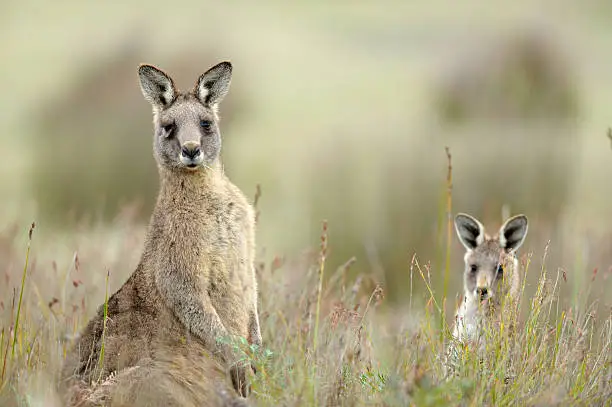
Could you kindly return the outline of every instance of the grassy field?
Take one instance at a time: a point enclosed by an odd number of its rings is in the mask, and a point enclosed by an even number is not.
[[[232,180],[250,197],[262,185],[258,230],[260,310],[265,349],[254,350],[237,344],[259,369],[252,381],[256,405],[400,405],[431,406],[462,405],[610,405],[612,396],[612,188],[612,150],[606,136],[612,102],[612,2],[601,0],[522,0],[509,2],[466,0],[458,6],[439,0],[334,1],[211,2],[188,0],[171,7],[162,1],[104,2],[5,0],[0,15],[0,76],[5,79],[0,97],[0,313],[0,406],[60,406],[55,389],[57,372],[72,337],[84,326],[106,296],[120,287],[138,264],[149,212],[125,203],[101,216],[104,199],[128,191],[151,206],[157,183],[150,150],[150,112],[137,87],[136,66],[140,62],[182,67],[181,87],[187,86],[211,63],[230,58],[235,67],[229,103],[221,107],[224,163]],[[452,213],[469,212],[494,226],[504,205],[528,215],[531,228],[520,257],[525,270],[520,308],[514,311],[522,322],[518,337],[509,338],[506,332],[492,333],[490,353],[482,362],[466,350],[458,378],[443,381],[441,360],[461,286],[462,250],[447,222],[446,145],[453,153]],[[566,59],[551,59],[553,68],[567,72],[576,113],[566,139],[554,126],[528,126],[519,120],[451,127],[440,125],[435,103],[445,79],[467,67],[489,67],[484,55],[530,28],[551,40],[540,50],[557,49]],[[547,89],[524,85],[520,63],[516,72],[490,97],[475,74],[476,89],[482,91],[485,106],[524,98],[540,109]],[[92,204],[81,208],[87,220],[68,224],[62,218],[85,189]],[[106,82],[83,88],[79,82],[95,69],[107,75]],[[42,215],[60,197],[58,219]],[[46,196],[33,194],[39,185],[46,186]],[[131,47],[122,65],[112,63]],[[46,122],[40,120],[42,111],[51,111]]]
[[[525,253],[520,257],[523,270],[521,302],[505,315],[520,320],[518,333],[511,338],[507,329],[488,333],[487,354],[481,359],[465,347],[452,378],[444,379],[443,353],[450,340],[449,327],[460,287],[450,287],[448,297],[434,291],[432,279],[444,278],[432,272],[427,262],[415,256],[405,265],[411,292],[400,307],[385,300],[385,288],[374,273],[349,277],[354,258],[343,264],[329,264],[326,257],[335,245],[328,232],[335,226],[322,223],[319,246],[293,258],[269,257],[262,253],[257,268],[260,287],[260,315],[264,345],[261,350],[236,341],[235,346],[259,371],[253,378],[252,404],[264,406],[338,405],[425,406],[536,405],[540,406],[583,405],[610,405],[612,394],[612,309],[603,290],[612,277],[612,270],[595,270],[573,301],[559,295],[567,286],[570,269],[547,269],[548,245],[543,253]],[[65,235],[50,234],[19,222],[0,235],[0,253],[6,261],[0,297],[1,328],[0,335],[0,404],[4,406],[60,406],[56,392],[56,375],[70,341],[108,294],[120,286],[138,261],[144,230],[131,221],[135,214],[128,207],[110,228],[89,228]],[[450,254],[450,241],[440,249]],[[260,212],[260,222],[265,222],[266,214]],[[526,281],[537,282],[531,288]]]

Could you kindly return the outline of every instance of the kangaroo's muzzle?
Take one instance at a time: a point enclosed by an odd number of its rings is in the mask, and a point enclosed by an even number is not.
[[[194,168],[202,164],[203,160],[203,155],[200,144],[192,141],[188,141],[183,144],[181,148],[180,161],[189,168]]]

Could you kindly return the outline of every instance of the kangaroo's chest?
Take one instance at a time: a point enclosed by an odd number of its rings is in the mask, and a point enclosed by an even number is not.
[[[453,336],[460,341],[464,341],[475,338],[478,330],[478,327],[481,317],[477,315],[477,310],[467,306],[465,302],[460,307],[457,312],[455,320],[455,326]]]
[[[238,208],[230,203],[228,204],[203,208],[201,216],[201,229],[198,231],[199,239],[204,250],[204,254],[215,255],[227,255],[231,252],[244,250],[244,237],[246,228],[245,215],[244,210]]]
[[[212,196],[200,210],[200,228],[197,232],[200,260],[212,267],[222,267],[220,263],[227,264],[239,261],[245,256],[248,249],[246,235],[248,228],[246,209],[233,200],[219,198]]]
[[[453,334],[456,339],[465,342],[479,342],[486,334],[486,330],[491,328],[490,324],[494,318],[489,309],[486,307],[479,306],[479,304],[471,301],[464,301],[457,312],[454,331]]]
[[[223,194],[210,193],[206,195],[199,201],[176,202],[171,213],[167,213],[159,217],[163,219],[162,226],[164,232],[157,234],[157,247],[163,247],[167,254],[171,263],[177,263],[177,266],[197,274],[206,280],[216,277],[223,278],[223,275],[231,274],[244,261],[248,251],[248,217],[247,208]]]
[[[245,297],[251,291],[253,284],[252,264],[250,264],[249,219],[247,208],[242,207],[235,203],[230,202],[223,205],[218,205],[208,208],[200,237],[199,276],[202,292],[205,292],[223,323],[229,331],[235,334],[246,335],[246,328],[248,324],[248,315],[245,308]]]
[[[201,211],[201,227],[197,234],[198,259],[198,266],[201,282],[213,301],[224,301],[235,295],[241,295],[246,284],[249,253],[249,208],[232,199],[211,197]]]

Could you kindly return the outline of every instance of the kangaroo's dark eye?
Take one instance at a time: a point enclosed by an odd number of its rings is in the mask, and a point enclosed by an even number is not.
[[[497,273],[499,277],[500,276],[502,275],[504,270],[503,269],[503,265],[501,264],[499,264],[497,269]]]
[[[474,273],[478,270],[478,266],[474,264],[473,263],[470,267],[470,271],[473,273]]]
[[[205,130],[210,130],[212,126],[212,122],[208,120],[201,120],[200,122],[200,126]]]
[[[170,123],[162,125],[162,127],[164,134],[165,137],[168,138],[172,137],[175,129],[175,124],[173,123]]]

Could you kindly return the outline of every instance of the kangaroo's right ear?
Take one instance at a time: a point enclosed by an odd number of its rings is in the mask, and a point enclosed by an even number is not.
[[[455,226],[458,237],[461,242],[468,250],[472,250],[483,243],[485,235],[484,226],[477,220],[471,216],[463,213],[458,213],[455,218]]]
[[[177,93],[172,79],[165,73],[156,67],[149,65],[140,65],[138,72],[140,80],[141,91],[146,100],[154,106],[154,107],[162,109],[169,106],[174,100]]]

